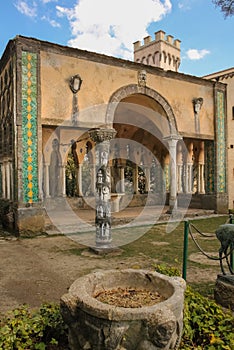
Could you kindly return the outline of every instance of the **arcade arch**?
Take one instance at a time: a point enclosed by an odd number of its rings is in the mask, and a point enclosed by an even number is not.
[[[111,96],[106,113],[106,124],[114,128],[117,132],[116,136],[111,142],[110,164],[112,177],[111,188],[112,195],[121,194],[121,198],[130,193],[135,197],[134,205],[144,205],[143,195],[152,194],[151,204],[162,204],[168,197],[171,209],[176,207],[178,194],[204,194],[208,190],[205,184],[206,174],[205,163],[206,141],[189,138],[182,139],[178,134],[176,120],[172,109],[168,102],[159,94],[155,91],[146,87],[140,87],[136,85],[131,85],[118,90]],[[62,135],[65,131],[61,129],[58,139],[59,147],[53,150],[53,140],[51,144],[51,153],[45,161],[45,183],[44,190],[46,198],[54,197],[54,190],[59,195],[73,197],[95,197],[96,174],[97,170],[95,144],[90,138],[88,132],[75,137],[71,140],[72,133],[69,134],[69,140],[64,141]],[[49,175],[53,167],[52,153],[59,168],[56,177],[60,183],[57,187],[54,181],[50,182],[49,178],[56,178]],[[65,155],[61,145],[67,141],[70,142]]]
[[[130,173],[133,176],[131,180],[134,194],[155,192],[155,205],[165,198],[166,190],[170,191],[169,199],[170,206],[174,208],[177,204],[176,200],[177,192],[177,182],[176,161],[175,156],[172,152],[176,147],[177,142],[180,138],[177,131],[176,120],[172,109],[168,102],[157,92],[144,86],[132,85],[128,85],[115,92],[110,99],[107,111],[106,123],[113,125],[117,132],[116,138],[121,140],[120,148],[126,148],[126,143],[129,148],[130,158],[125,158],[125,161],[121,160],[120,168],[131,168]],[[170,154],[170,162],[168,162],[167,154]],[[122,140],[128,140],[128,142]]]

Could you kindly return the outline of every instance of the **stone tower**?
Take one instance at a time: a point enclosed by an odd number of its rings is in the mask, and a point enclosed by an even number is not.
[[[180,39],[173,40],[173,36],[169,35],[166,36],[164,31],[161,30],[155,33],[155,41],[150,36],[144,37],[144,43],[142,46],[140,41],[134,42],[134,61],[148,65],[161,68],[165,70],[169,70],[177,72],[179,68],[180,64]]]

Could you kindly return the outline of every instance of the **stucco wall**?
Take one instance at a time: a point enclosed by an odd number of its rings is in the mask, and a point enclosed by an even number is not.
[[[69,87],[69,79],[76,74],[79,74],[83,80],[81,89],[78,93],[78,100],[80,113],[79,120],[88,125],[98,122],[105,123],[105,107],[113,93],[121,87],[131,84],[137,84],[137,76],[138,70],[131,68],[114,65],[106,64],[49,52],[41,51],[41,109],[42,123],[47,123],[46,119],[55,120],[59,123],[65,120],[70,120],[72,112],[72,103],[73,94]],[[214,108],[213,103],[213,88],[211,84],[203,83],[199,80],[200,84],[184,80],[175,74],[173,78],[148,72],[147,75],[147,86],[162,95],[168,102],[171,106],[175,115],[179,133],[183,135],[193,137],[214,138],[213,115]],[[204,100],[199,117],[200,119],[200,135],[196,134],[195,127],[193,105],[192,100],[201,96]],[[103,109],[93,107],[104,103]]]

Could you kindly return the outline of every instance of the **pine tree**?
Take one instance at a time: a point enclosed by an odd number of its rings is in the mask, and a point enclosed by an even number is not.
[[[224,13],[224,16],[225,18],[233,16],[234,12],[234,0],[212,0],[216,7],[220,7],[222,12]]]

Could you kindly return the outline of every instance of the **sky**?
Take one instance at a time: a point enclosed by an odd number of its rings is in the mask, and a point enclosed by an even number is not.
[[[154,39],[154,33],[161,30],[181,41],[181,63],[179,72],[191,75],[202,76],[234,67],[234,43],[233,39],[234,29],[234,17],[224,18],[224,14],[209,0],[0,0],[0,57],[1,57],[9,40],[17,35],[21,35],[51,42],[62,45],[79,48],[129,60],[133,60],[133,43],[149,35]]]

